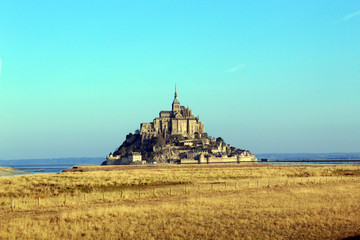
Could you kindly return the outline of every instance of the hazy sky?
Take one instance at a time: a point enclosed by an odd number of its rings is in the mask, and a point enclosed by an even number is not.
[[[150,122],[162,110],[170,110],[173,98],[174,82],[177,81],[179,99],[181,104],[192,108],[195,115],[199,115],[209,135],[215,137],[221,136],[230,144],[256,153],[277,152],[360,152],[360,4],[359,0],[333,1],[207,1],[0,1],[0,159],[96,156],[104,156],[121,144],[127,133],[139,128],[140,122]]]

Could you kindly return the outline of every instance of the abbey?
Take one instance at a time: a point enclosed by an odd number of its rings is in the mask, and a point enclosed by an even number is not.
[[[141,123],[140,129],[140,133],[142,141],[156,137],[160,136],[166,138],[172,135],[181,135],[188,138],[194,138],[196,133],[200,135],[205,133],[204,124],[200,122],[199,117],[194,117],[191,109],[187,107],[181,106],[177,96],[177,91],[175,85],[175,93],[171,111],[161,111],[158,118],[157,116],[152,122],[148,123]]]
[[[166,163],[195,164],[226,163],[238,163],[246,161],[257,161],[256,156],[249,151],[233,147],[228,144],[220,137],[217,138],[209,137],[205,131],[204,124],[200,122],[199,117],[194,116],[191,109],[187,107],[181,106],[177,94],[176,85],[175,88],[175,94],[171,111],[161,111],[158,116],[151,123],[140,123],[140,130],[128,134],[124,142],[112,153],[107,156],[104,165],[115,165],[140,164],[157,162]]]

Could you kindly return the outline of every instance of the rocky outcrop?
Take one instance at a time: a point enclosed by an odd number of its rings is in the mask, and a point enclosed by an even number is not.
[[[233,147],[228,144],[226,144],[222,138],[213,138],[207,137],[207,134],[196,134],[197,137],[193,139],[185,137],[181,135],[172,135],[165,139],[161,137],[154,137],[150,139],[142,139],[140,133],[129,133],[123,143],[114,153],[109,153],[108,160],[103,163],[107,165],[116,164],[121,164],[121,159],[128,159],[128,156],[134,153],[141,154],[142,160],[148,163],[156,162],[163,163],[184,163],[189,162],[197,163],[228,162],[251,161],[257,161],[256,157],[249,151]],[[125,162],[123,164],[129,164],[131,163]]]

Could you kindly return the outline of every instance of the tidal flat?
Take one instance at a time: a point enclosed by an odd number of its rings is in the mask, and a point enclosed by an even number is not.
[[[11,167],[0,167],[0,177],[5,176],[13,175],[17,173],[18,171],[15,169]]]
[[[0,177],[0,239],[343,239],[360,235],[360,190],[360,166],[343,165],[329,166],[300,166],[245,164],[235,165],[168,165],[146,166],[107,166],[79,167],[74,170],[57,174],[46,174],[6,177]]]

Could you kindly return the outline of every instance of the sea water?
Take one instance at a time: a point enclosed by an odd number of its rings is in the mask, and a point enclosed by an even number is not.
[[[65,169],[71,168],[75,165],[7,165],[7,167],[11,167],[18,171],[11,175],[5,175],[8,176],[17,176],[21,175],[38,174],[42,174],[57,173],[61,172]]]

